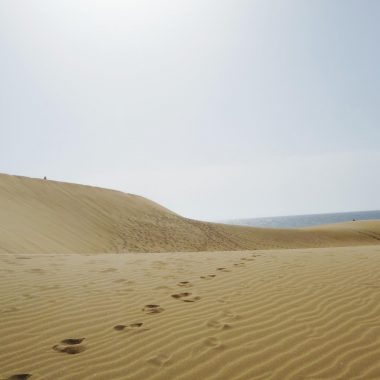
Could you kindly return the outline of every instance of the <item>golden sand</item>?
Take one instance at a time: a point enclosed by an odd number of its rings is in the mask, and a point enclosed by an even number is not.
[[[0,380],[161,379],[165,380],[338,379],[380,379],[380,221],[364,221],[296,230],[273,230],[205,223],[183,218],[144,198],[111,190],[56,182],[0,175]]]
[[[380,379],[380,246],[364,247],[228,252],[76,255],[70,254],[43,255],[27,254],[4,254],[0,256],[0,378],[6,379],[16,374],[30,374],[32,379],[53,379],[72,380],[79,379],[313,379]]]
[[[0,174],[0,252],[15,253],[91,253],[122,252],[165,252],[236,250],[365,245],[371,245],[380,243],[380,221],[362,222],[352,222],[323,229],[270,229],[235,226],[201,222],[184,218],[145,198],[112,190],[80,185]]]

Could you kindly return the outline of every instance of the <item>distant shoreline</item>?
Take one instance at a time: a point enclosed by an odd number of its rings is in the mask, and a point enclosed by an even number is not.
[[[356,220],[373,220],[380,219],[380,210],[372,210],[370,211],[354,211],[335,213],[314,214],[279,216],[270,217],[248,218],[225,220],[221,221],[221,223],[226,223],[236,225],[271,228],[300,228],[345,222]]]

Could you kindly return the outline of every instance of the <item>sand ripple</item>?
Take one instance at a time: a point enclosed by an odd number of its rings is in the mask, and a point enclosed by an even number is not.
[[[0,379],[63,379],[192,379],[380,379],[380,278],[380,257],[377,247],[356,247],[276,251],[137,254],[119,255],[22,255],[5,254],[0,256],[0,320]]]

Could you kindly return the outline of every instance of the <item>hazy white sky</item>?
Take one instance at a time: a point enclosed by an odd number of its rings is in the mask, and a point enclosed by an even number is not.
[[[380,21],[380,1],[374,0],[250,0],[102,0],[0,0],[0,172],[104,186],[146,196],[185,216],[209,220],[336,211],[380,209]]]

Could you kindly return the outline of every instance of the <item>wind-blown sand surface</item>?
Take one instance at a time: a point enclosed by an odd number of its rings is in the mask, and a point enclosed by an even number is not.
[[[7,379],[16,374],[31,374],[33,379],[248,379],[380,379],[380,246],[363,247],[232,252],[107,254],[92,255],[52,254],[4,254],[0,255],[0,378]]]
[[[15,253],[95,253],[118,252],[166,252],[236,250],[367,245],[379,244],[380,240],[380,221],[357,222],[345,223],[330,228],[290,229],[269,229],[237,226],[200,222],[182,217],[145,198],[112,190],[80,185],[0,174],[0,252]]]
[[[363,221],[295,230],[253,228],[201,222],[184,218],[144,198],[107,189],[4,175],[0,176],[0,380],[161,379],[165,380],[232,379],[380,379],[380,221]]]

